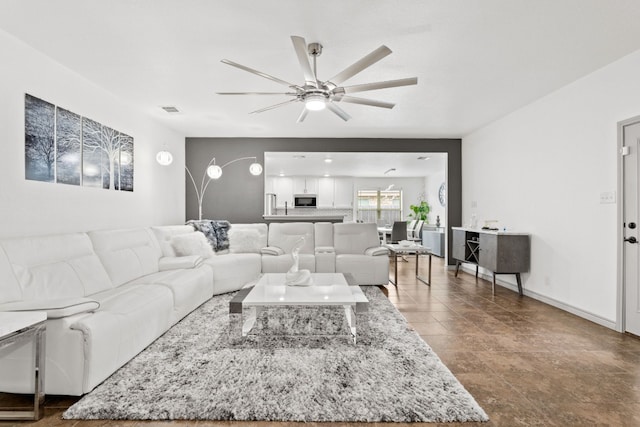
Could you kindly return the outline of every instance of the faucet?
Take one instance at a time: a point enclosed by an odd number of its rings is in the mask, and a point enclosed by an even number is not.
[[[287,208],[288,209],[287,205],[287,201],[285,201],[285,215],[289,215],[288,214]]]

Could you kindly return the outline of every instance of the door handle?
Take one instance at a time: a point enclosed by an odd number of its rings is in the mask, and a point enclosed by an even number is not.
[[[634,244],[638,243],[638,240],[633,236],[632,236],[628,238],[624,238],[624,241],[627,242]]]

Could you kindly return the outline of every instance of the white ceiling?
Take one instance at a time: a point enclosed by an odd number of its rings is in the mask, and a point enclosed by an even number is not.
[[[22,40],[119,97],[154,116],[186,136],[307,137],[460,137],[613,61],[640,48],[640,1],[636,0],[295,0],[133,0],[3,0],[0,4],[0,28]],[[249,116],[248,112],[288,99],[252,96],[234,97],[215,95],[216,91],[279,91],[285,87],[219,62],[226,58],[289,81],[302,83],[303,78],[289,36],[300,35],[308,42],[320,42],[325,48],[318,61],[318,77],[327,79],[384,43],[394,53],[344,83],[355,84],[417,76],[419,85],[366,92],[359,96],[397,103],[393,110],[344,103],[343,108],[354,118],[346,123],[327,111],[311,114],[303,124],[295,123],[301,109],[300,103]],[[175,105],[183,112],[172,116],[159,109],[163,105]]]
[[[283,174],[287,176],[323,176],[327,174],[331,176],[378,177],[394,178],[407,177],[423,177],[434,173],[445,172],[447,154],[441,153],[340,153],[316,152],[265,152],[265,175],[272,176]],[[327,158],[332,159],[330,163],[324,162]],[[427,157],[427,160],[421,160],[417,157]]]

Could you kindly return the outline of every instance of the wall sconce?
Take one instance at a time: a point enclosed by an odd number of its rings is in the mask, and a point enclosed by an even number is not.
[[[263,170],[262,165],[258,163],[256,157],[244,157],[238,158],[221,165],[217,165],[215,162],[215,156],[208,163],[204,173],[199,188],[192,174],[186,165],[185,166],[186,171],[194,187],[197,198],[199,211],[198,212],[198,219],[202,221],[202,203],[204,194],[211,180],[216,180],[220,178],[223,172],[222,169],[231,164],[243,160],[253,160],[253,163],[249,166],[249,171],[252,175],[257,176],[261,174]]]

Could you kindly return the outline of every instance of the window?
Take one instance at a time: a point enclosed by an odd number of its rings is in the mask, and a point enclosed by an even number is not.
[[[403,216],[402,207],[402,190],[357,190],[357,220],[363,222],[371,222],[381,224],[379,225],[391,224],[395,221],[402,220]]]

